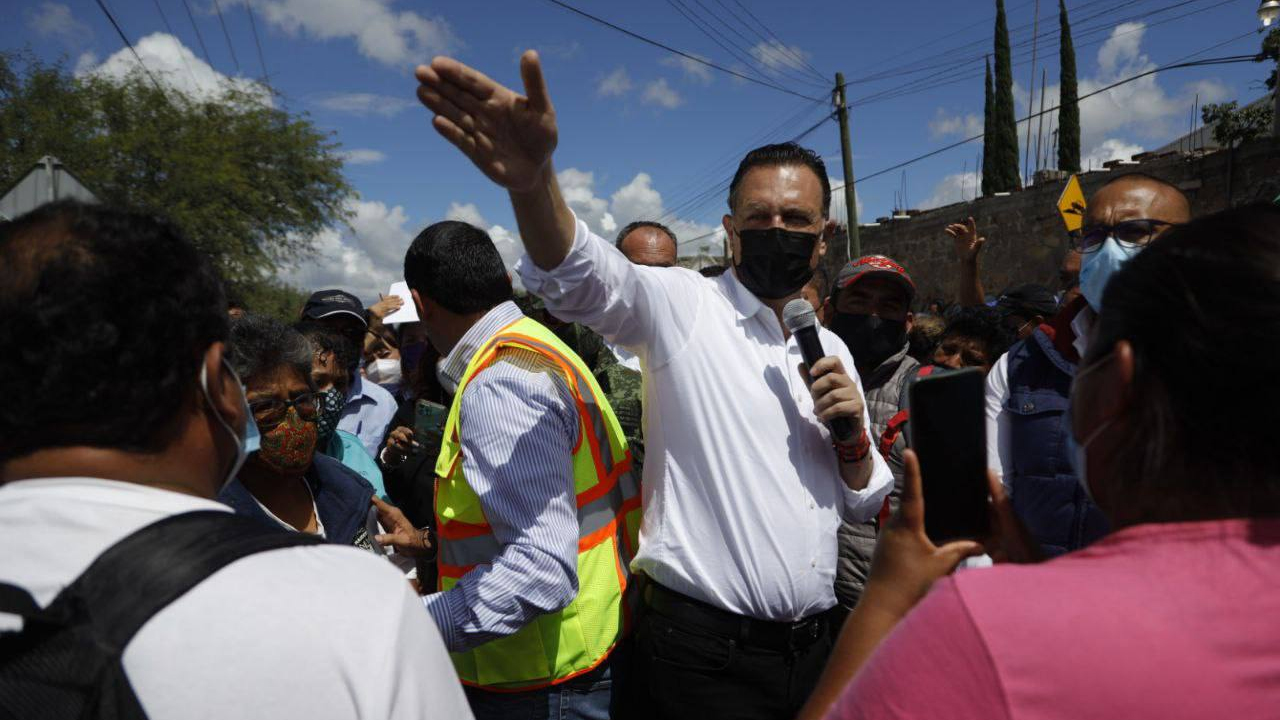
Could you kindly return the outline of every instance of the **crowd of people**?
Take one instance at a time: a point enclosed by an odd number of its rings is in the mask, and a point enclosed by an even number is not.
[[[456,220],[430,224],[404,250],[409,299],[389,295],[367,305],[342,287],[314,291],[294,319],[269,318],[228,295],[212,263],[165,220],[120,208],[57,201],[0,226],[0,646],[0,717],[732,718],[1129,718],[1270,717],[1280,705],[1280,456],[1256,418],[1280,398],[1256,365],[1280,346],[1280,208],[1254,205],[1196,218],[1179,188],[1144,174],[1118,174],[1093,194],[1054,288],[1024,283],[988,297],[978,264],[986,240],[969,217],[946,228],[955,252],[955,299],[920,298],[910,264],[881,254],[852,259],[829,278],[822,265],[835,229],[827,170],[816,154],[793,143],[757,147],[742,159],[727,192],[728,266],[699,272],[678,267],[676,233],[648,219],[601,239],[568,208],[552,167],[557,121],[536,53],[521,57],[522,95],[447,57],[417,69],[418,93],[439,132],[509,194],[527,253],[515,269],[528,293],[519,295],[496,247],[484,230]],[[910,389],[923,378],[965,370],[985,378],[985,428],[991,535],[934,543],[925,531],[924,477],[912,443]],[[823,357],[808,360],[782,316],[797,298],[810,304]],[[408,301],[417,321],[388,321]]]

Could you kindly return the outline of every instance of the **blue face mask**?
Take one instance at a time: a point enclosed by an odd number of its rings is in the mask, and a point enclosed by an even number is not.
[[[1103,294],[1110,279],[1125,263],[1140,251],[1142,247],[1126,247],[1109,235],[1098,250],[1084,254],[1079,280],[1081,293],[1095,312],[1101,312]]]
[[[243,409],[245,420],[245,429],[243,438],[232,428],[229,422],[214,410],[214,415],[218,421],[231,435],[237,449],[236,457],[231,467],[225,476],[219,491],[235,478],[250,453],[258,451],[260,444],[260,435],[247,399],[247,392],[234,371],[224,360],[227,369],[241,386]],[[212,408],[212,402],[209,395],[206,370],[202,364],[201,371],[201,385],[206,399]]]

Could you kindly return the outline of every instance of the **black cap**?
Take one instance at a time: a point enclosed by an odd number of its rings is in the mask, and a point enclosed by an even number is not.
[[[319,319],[341,314],[349,315],[359,320],[361,324],[367,326],[364,307],[356,296],[343,290],[332,289],[319,291],[312,294],[304,306],[303,313],[304,317],[312,319]]]
[[[1006,290],[997,300],[997,306],[1000,311],[1006,314],[1014,314],[1028,318],[1037,315],[1047,318],[1052,316],[1058,311],[1058,304],[1052,292],[1045,286],[1034,284],[1026,284]]]

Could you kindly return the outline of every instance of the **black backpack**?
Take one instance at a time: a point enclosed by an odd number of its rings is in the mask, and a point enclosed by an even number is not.
[[[133,636],[150,618],[213,573],[240,558],[265,550],[320,543],[317,537],[287,531],[227,512],[208,510],[174,515],[142,528],[107,549],[44,609],[39,608],[27,590],[0,582],[0,612],[23,617],[23,630],[0,633],[0,718],[87,718],[104,719],[146,717],[125,673],[121,657]]]

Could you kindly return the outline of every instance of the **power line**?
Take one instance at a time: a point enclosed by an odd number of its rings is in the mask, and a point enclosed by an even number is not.
[[[129,49],[140,67],[150,79],[153,84],[156,88],[167,101],[167,97],[162,87],[150,70],[143,62],[136,50],[123,31],[113,15],[106,6],[103,0],[96,0],[97,4],[105,15],[121,39]]]
[[[198,26],[195,21],[194,16],[189,5],[188,0],[182,0],[183,4],[200,46],[206,62],[212,68],[212,64],[208,50]]]
[[[153,0],[157,11],[161,18],[164,25],[170,36],[177,40],[177,37],[160,4],[159,0]],[[193,87],[197,86],[197,81],[184,52],[179,51],[179,55],[184,66],[193,83]]]
[[[1182,68],[1230,64],[1244,62],[1256,62],[1258,55],[1241,55],[1190,62],[1177,62],[1152,69],[1121,80],[1092,92],[1079,96],[1077,102],[1106,92],[1120,86],[1163,71]],[[877,177],[983,138],[985,133],[980,133],[974,136],[956,142],[856,179],[855,184]],[[1016,122],[1029,122],[1042,113],[1032,113]],[[1212,47],[1217,47],[1241,39],[1243,35],[1224,42]],[[1060,106],[1045,109],[1044,113],[1056,112]],[[1213,48],[1207,48],[1187,57],[1202,53]],[[831,190],[843,189],[844,184]]]
[[[268,74],[265,64],[264,56],[255,21],[252,6],[246,3],[245,8],[248,15],[254,41],[256,47],[262,73],[262,79],[266,81]]]
[[[241,70],[234,49],[218,0],[213,0],[213,5],[218,16],[221,27],[238,75]]]
[[[635,39],[714,69],[753,83],[767,87],[791,95],[814,101],[823,101],[825,98],[818,98],[802,94],[773,83],[761,80],[722,66],[639,34],[584,11],[560,0],[546,0],[546,1],[592,21],[610,28]]]
[[[822,72],[807,62],[800,54],[796,53],[774,33],[770,30],[768,25],[762,21],[756,16],[745,6],[737,0],[733,0],[746,14],[760,26],[764,28],[771,38],[776,42],[778,47],[784,50],[798,61],[809,68],[817,77],[826,79]],[[754,31],[753,25],[748,27]],[[717,0],[718,4],[724,5]]]
[[[666,0],[667,4],[681,14],[685,19],[705,36],[746,67],[752,69],[759,77],[769,79],[764,73],[754,69],[754,63],[742,55],[741,51],[722,42],[717,36],[724,37],[719,32],[712,28],[701,18],[696,16],[679,0]]]
[[[762,69],[771,72],[780,79],[789,79],[820,87],[825,90],[831,82],[823,76],[796,64],[793,58],[784,56],[785,46],[768,41],[765,42],[769,52],[781,56],[782,63],[771,64],[756,54],[756,48],[749,48],[735,42],[728,40],[741,49]],[[750,40],[721,16],[717,14],[701,0],[693,0],[707,16],[711,17],[745,44],[750,44]]]

